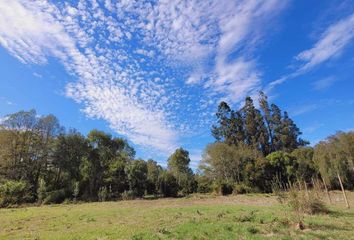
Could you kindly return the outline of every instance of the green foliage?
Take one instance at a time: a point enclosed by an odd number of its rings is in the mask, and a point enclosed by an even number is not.
[[[47,195],[43,202],[43,204],[55,204],[62,203],[66,198],[67,194],[65,189],[58,189],[60,190],[56,190],[48,192],[47,192],[46,196]]]
[[[254,190],[249,186],[244,183],[237,183],[233,185],[233,192],[231,193],[236,194],[244,194],[253,192]]]
[[[213,191],[214,193],[220,195],[228,195],[232,194],[233,190],[233,185],[231,183],[225,182],[214,182],[213,187],[212,185]]]
[[[339,132],[335,135],[329,137],[324,141],[319,142],[315,147],[313,159],[322,176],[326,181],[326,182],[335,187],[338,187],[338,176],[342,176],[345,186],[349,188],[354,188],[354,178],[353,157],[354,148],[351,144],[354,140],[354,132],[344,133]]]
[[[241,144],[237,146],[230,146],[225,143],[217,142],[216,143],[208,145],[204,153],[202,162],[200,167],[208,178],[221,182],[227,182],[233,185],[235,183],[243,183],[251,187],[257,187],[263,190],[267,190],[266,185],[264,180],[265,176],[266,163],[261,153],[257,150],[244,144]]]
[[[46,197],[47,191],[46,184],[45,180],[41,178],[39,181],[39,185],[37,191],[37,196],[39,205],[40,204],[43,202]]]
[[[134,191],[130,190],[128,190],[124,191],[121,195],[121,199],[124,200],[131,200],[135,198],[136,197],[136,193],[135,195]]]
[[[73,188],[73,197],[75,202],[77,201],[80,191],[79,183],[80,184],[77,180],[75,183],[74,181]]]
[[[195,177],[197,184],[197,192],[200,193],[208,193],[212,192],[212,180],[210,180],[207,176],[203,175],[196,174]]]
[[[318,175],[318,171],[316,166],[313,160],[313,156],[314,152],[313,148],[309,147],[304,147],[296,149],[290,155],[296,159],[297,166],[296,173],[297,178],[305,180],[307,182],[311,182],[311,179],[317,176]]]
[[[109,197],[109,193],[108,192],[107,187],[100,187],[98,193],[98,200],[102,202],[107,201]]]
[[[27,183],[23,181],[15,181],[9,180],[11,181],[6,181],[2,184],[0,186],[0,207],[5,207],[7,206],[21,204],[32,200],[32,198],[29,194],[29,191]]]
[[[244,106],[235,112],[226,102],[220,103],[217,114],[217,124],[212,127],[212,133],[218,141],[206,147],[200,167],[200,174],[194,174],[190,166],[189,152],[182,148],[177,149],[167,160],[167,169],[163,169],[155,160],[134,160],[135,152],[125,139],[117,138],[100,130],[92,130],[86,137],[74,130],[65,131],[56,117],[52,115],[38,116],[35,110],[22,111],[6,116],[0,125],[0,181],[4,183],[2,198],[3,205],[37,201],[41,203],[59,203],[67,199],[90,201],[118,199],[125,195],[129,198],[140,197],[144,195],[183,196],[196,192],[206,193],[214,190],[221,194],[256,192],[260,191],[269,192],[272,188],[272,183],[277,182],[280,189],[287,187],[298,179],[308,182],[320,174],[333,187],[338,187],[338,176],[342,176],[345,187],[354,188],[354,173],[354,132],[339,133],[316,145],[315,149],[300,147],[306,143],[298,137],[301,133],[289,116],[274,104],[269,105],[266,95],[260,93],[260,110],[256,108],[251,97],[246,98]],[[26,183],[24,188],[19,182]]]
[[[193,174],[192,170],[189,167],[190,160],[189,156],[189,152],[183,149],[184,148],[179,148],[169,157],[168,162],[168,169],[173,175],[176,178],[178,186],[179,186],[179,190],[183,195],[188,194],[193,192],[196,185]]]
[[[164,170],[160,173],[158,181],[159,191],[163,196],[168,197],[176,197],[178,194],[178,190],[179,188],[177,180],[171,172]]]
[[[159,175],[162,170],[162,167],[158,165],[156,161],[149,159],[147,162],[147,185],[146,189],[148,194],[157,194],[158,192],[158,181]]]
[[[260,92],[259,103],[261,111],[255,107],[251,97],[246,97],[244,106],[240,109],[236,111],[232,110],[226,102],[220,102],[216,115],[218,123],[212,126],[212,134],[217,141],[225,143],[229,145],[235,145],[244,144],[257,149],[265,156],[274,151],[287,151],[289,152],[308,143],[300,138],[301,132],[292,119],[288,116],[287,112],[282,112],[278,106],[274,104],[269,105],[267,97],[263,92]]]
[[[147,165],[145,161],[141,160],[134,160],[127,166],[126,171],[127,175],[129,184],[129,189],[134,192],[134,195],[138,197],[142,197],[144,194],[146,188],[147,180]]]
[[[297,163],[295,158],[289,153],[281,151],[277,151],[270,154],[266,157],[269,163],[269,167],[268,171],[271,171],[272,175],[273,176],[274,176],[273,180],[277,179],[284,186],[294,181],[296,178]]]

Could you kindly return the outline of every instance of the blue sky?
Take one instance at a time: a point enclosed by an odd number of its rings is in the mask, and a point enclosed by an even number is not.
[[[138,157],[153,158],[163,164],[175,148],[181,146],[190,151],[193,168],[197,165],[205,145],[213,140],[210,134],[210,128],[218,102],[225,100],[236,109],[247,95],[255,96],[259,90],[266,91],[272,101],[288,112],[303,132],[303,137],[313,144],[338,130],[348,131],[354,129],[354,1],[345,1],[223,0],[197,0],[123,1],[95,0],[51,1],[1,0],[0,5],[0,116],[21,110],[35,108],[40,115],[52,113],[60,119],[62,125],[75,128],[85,134],[91,129],[97,128],[125,138],[136,148]]]

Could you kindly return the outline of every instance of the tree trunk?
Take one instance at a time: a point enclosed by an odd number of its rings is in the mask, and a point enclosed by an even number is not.
[[[304,181],[304,185],[307,198],[309,198],[309,195],[306,181]]]
[[[299,179],[300,178],[297,178],[298,186],[300,191],[302,191],[302,185]]]
[[[329,200],[329,203],[332,204],[332,199],[331,201],[330,195],[327,188],[326,183],[323,177],[321,176],[325,189],[325,191]]]
[[[319,199],[319,195],[316,187],[315,182],[312,176],[311,180],[312,180],[313,189],[315,192],[317,198]]]
[[[337,175],[341,188],[343,195],[345,200],[346,206],[348,209],[350,208],[348,200],[346,195],[345,190],[343,186],[341,178],[338,172]]]

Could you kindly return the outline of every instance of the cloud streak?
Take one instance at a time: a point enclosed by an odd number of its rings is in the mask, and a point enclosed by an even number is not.
[[[320,36],[316,43],[310,48],[301,52],[295,56],[298,66],[295,71],[289,74],[285,75],[278,79],[272,82],[266,87],[266,91],[270,91],[276,86],[283,83],[288,80],[295,78],[306,73],[316,67],[335,57],[339,56],[347,46],[351,43],[354,38],[354,13],[336,22],[331,24]],[[329,79],[321,81],[322,83],[318,82],[318,84],[316,88],[320,89],[320,88],[324,89],[334,82]]]
[[[319,40],[315,43],[313,47],[298,54],[295,58],[299,61],[303,63],[301,67],[298,70],[299,73],[305,72],[330,59],[341,54],[345,47],[351,42],[354,37],[354,13],[347,17],[329,26],[321,35]]]

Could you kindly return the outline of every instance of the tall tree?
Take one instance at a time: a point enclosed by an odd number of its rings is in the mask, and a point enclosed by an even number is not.
[[[189,156],[189,152],[183,149],[183,148],[179,148],[169,157],[168,162],[168,169],[173,175],[177,180],[179,187],[183,194],[189,193],[192,191],[194,183],[193,174],[193,173],[189,166],[190,160]]]
[[[318,172],[315,164],[313,160],[314,151],[312,147],[302,147],[294,150],[291,154],[296,160],[297,164],[297,168],[296,173],[298,179],[302,179],[307,182],[311,182],[313,178],[317,178]]]
[[[158,185],[158,181],[159,175],[162,170],[162,167],[157,164],[157,162],[151,159],[150,158],[147,162],[147,190],[149,194],[156,194],[158,190],[159,186]]]
[[[265,125],[267,129],[268,133],[269,141],[270,141],[269,148],[269,152],[273,151],[275,150],[274,145],[274,135],[273,137],[274,132],[274,128],[272,116],[272,112],[268,102],[268,98],[265,94],[264,92],[260,91],[259,96],[259,104],[261,109],[263,113]]]
[[[245,104],[241,111],[243,116],[244,122],[244,126],[246,138],[246,144],[262,151],[264,155],[267,155],[269,151],[269,136],[266,127],[264,123],[263,117],[258,109],[255,108],[253,101],[250,97],[246,97]]]
[[[209,179],[220,182],[226,182],[230,184],[237,183],[243,183],[249,186],[252,186],[257,183],[262,176],[264,167],[262,161],[263,158],[261,153],[257,150],[244,144],[240,144],[236,146],[231,146],[225,143],[217,142],[207,146],[203,155],[203,159],[201,163],[200,168]],[[263,183],[260,187],[264,187]]]
[[[216,140],[231,145],[246,144],[259,150],[266,156],[270,153],[276,151],[285,151],[290,152],[298,147],[307,145],[309,143],[299,138],[301,132],[292,119],[288,116],[287,112],[282,113],[281,109],[277,105],[273,104],[269,105],[267,97],[263,92],[260,92],[259,100],[260,110],[255,107],[251,97],[246,97],[244,105],[240,110],[236,111],[232,110],[226,102],[221,102],[216,113],[217,119],[217,124],[212,126],[212,133]]]
[[[129,185],[130,191],[132,191],[133,192],[135,196],[142,197],[146,188],[147,184],[147,176],[148,170],[146,162],[144,160],[138,159],[140,160],[134,160],[130,162],[126,169]]]
[[[314,160],[318,166],[321,174],[324,179],[328,179],[328,182],[333,183],[335,178],[337,179],[340,187],[341,187],[346,204],[348,208],[350,207],[347,198],[344,188],[346,182],[349,186],[352,181],[353,171],[352,173],[348,159],[349,155],[348,155],[340,142],[340,134],[336,134],[327,138],[325,141],[322,141],[315,146]]]
[[[213,125],[212,128],[212,134],[215,138],[216,140],[221,141],[227,141],[230,137],[230,121],[231,109],[227,103],[223,101],[218,105],[218,110],[216,114],[217,121],[217,125]]]
[[[22,111],[6,116],[5,119],[1,125],[1,133],[2,137],[0,136],[3,146],[0,158],[3,166],[4,166],[6,178],[14,180],[23,180],[30,184],[33,196],[37,196],[37,189],[40,177],[45,176],[48,170],[52,160],[52,150],[53,144],[57,136],[62,130],[62,129],[57,118],[52,115],[42,116],[38,117],[35,110],[27,111]]]
[[[275,151],[282,150],[282,145],[283,145],[281,141],[282,131],[281,133],[282,125],[282,116],[280,108],[275,104],[271,104],[271,123],[272,131],[273,143],[272,150]]]
[[[92,199],[96,199],[99,188],[102,187],[111,188],[112,184],[117,190],[121,187],[122,183],[117,183],[112,180],[122,179],[121,178],[122,167],[133,158],[135,153],[125,140],[118,138],[114,138],[109,134],[96,130],[92,130],[88,135],[87,140],[89,144],[89,150],[88,157],[81,163],[81,172],[83,179],[87,184],[83,184],[87,186],[86,192]]]
[[[81,180],[80,177],[80,165],[83,159],[88,157],[88,144],[84,136],[74,130],[70,130],[69,133],[65,134],[63,133],[58,136],[54,144],[53,155],[53,161],[52,163],[56,171],[55,176],[54,184],[56,185],[56,188],[72,185],[72,181],[76,182]],[[65,176],[65,180],[63,176]]]

